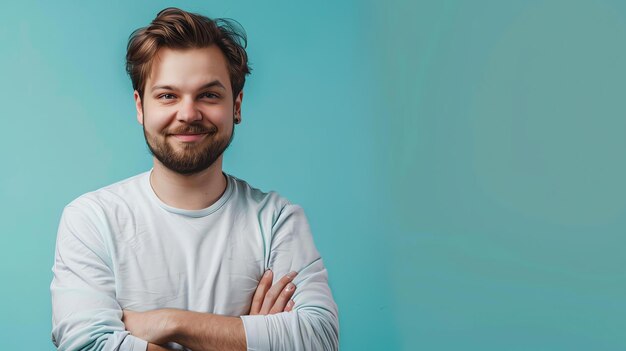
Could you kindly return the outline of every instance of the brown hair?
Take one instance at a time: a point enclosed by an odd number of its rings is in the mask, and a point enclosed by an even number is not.
[[[225,56],[227,63],[234,100],[245,85],[245,76],[250,73],[247,54],[245,50],[247,43],[245,31],[236,21],[229,19],[212,19],[198,14],[190,13],[180,9],[171,7],[160,11],[149,26],[137,29],[130,35],[127,47],[126,62],[126,70],[131,79],[133,87],[143,97],[145,83],[150,72],[153,59],[160,48],[182,49],[201,48],[217,45]]]

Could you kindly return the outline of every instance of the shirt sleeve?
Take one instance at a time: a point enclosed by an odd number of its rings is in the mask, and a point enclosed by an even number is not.
[[[294,281],[296,289],[293,299],[295,303],[293,311],[267,315],[241,316],[244,326],[248,350],[337,350],[339,334],[338,311],[328,284],[328,275],[321,258],[314,244],[309,225],[301,206],[290,204],[284,207],[273,227],[270,246],[269,268],[273,270],[275,282],[290,271],[299,272]]]
[[[123,311],[115,298],[115,282],[110,259],[102,239],[101,232],[106,226],[106,220],[93,207],[85,206],[79,207],[68,205],[63,212],[58,230],[53,270],[53,279],[50,287],[52,302],[52,342],[61,351],[67,350],[146,351],[147,342],[129,334],[121,320]]]

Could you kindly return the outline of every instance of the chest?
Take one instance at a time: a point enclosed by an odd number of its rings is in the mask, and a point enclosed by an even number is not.
[[[163,308],[174,308],[236,316],[248,313],[253,294],[265,268],[264,237],[267,229],[251,220],[220,218],[216,220],[165,218],[158,221],[136,221],[134,225],[117,231],[114,264],[117,300],[123,308],[141,311]]]

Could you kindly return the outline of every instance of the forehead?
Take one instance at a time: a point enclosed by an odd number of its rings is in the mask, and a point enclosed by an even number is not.
[[[220,49],[217,46],[213,45],[206,48],[180,49],[160,48],[152,63],[150,74],[146,81],[146,87],[149,91],[153,85],[171,85],[179,87],[182,89],[193,89],[215,80],[219,80],[229,91],[231,88],[226,59]]]

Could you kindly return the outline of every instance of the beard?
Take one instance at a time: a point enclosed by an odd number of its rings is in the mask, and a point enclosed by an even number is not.
[[[170,131],[164,131],[158,135],[153,135],[147,132],[144,125],[143,130],[145,139],[151,154],[167,168],[182,175],[191,175],[202,171],[210,167],[223,153],[227,149],[234,137],[234,123],[230,135],[219,136],[217,127],[213,125],[209,127],[198,124],[192,124]],[[202,140],[190,143],[181,143],[180,151],[174,148],[169,140],[173,137],[172,134],[203,134],[207,134]]]

